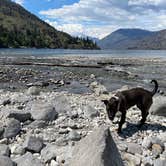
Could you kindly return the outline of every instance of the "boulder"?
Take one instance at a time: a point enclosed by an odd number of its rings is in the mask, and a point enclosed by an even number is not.
[[[4,144],[0,144],[0,155],[5,156],[9,156],[10,154],[10,150],[9,146],[8,146]]]
[[[32,136],[28,136],[25,142],[24,141],[24,146],[26,150],[31,152],[38,153],[40,152],[43,147],[43,140],[41,138],[37,138]]]
[[[57,150],[56,145],[54,145],[48,144],[46,147],[41,150],[41,156],[42,160],[46,163],[51,161],[51,160],[56,158],[56,153],[57,155],[56,148]]]
[[[127,152],[128,152],[132,154],[142,154],[143,150],[142,152],[142,148],[139,144],[133,143],[128,143],[128,148]]]
[[[8,118],[12,118],[16,119],[21,122],[24,122],[28,120],[31,120],[31,114],[28,112],[11,112],[10,114],[9,112]]]
[[[97,95],[105,94],[109,94],[109,93],[104,85],[100,84],[97,82],[92,82],[90,85],[90,89]]]
[[[38,87],[34,86],[30,87],[27,91],[27,94],[32,95],[39,95],[40,93],[40,89]]]
[[[8,157],[6,156],[1,156],[0,154],[0,166],[15,166],[15,165],[12,160]]]
[[[153,115],[163,116],[166,117],[166,97],[164,96],[158,96],[153,99],[153,103],[150,109],[150,113]]]
[[[19,135],[19,133],[21,130],[21,125],[19,121],[15,119],[11,118],[13,119],[8,119],[6,123],[6,127],[4,131],[4,135],[3,133],[4,138],[10,138],[15,137],[18,133]]]
[[[90,135],[87,136],[79,142],[78,143],[75,148],[72,156],[73,156],[71,160],[69,165],[76,166],[105,166],[118,165],[122,166],[124,165],[122,161],[121,157],[116,146],[115,142],[114,142],[109,129],[108,127],[101,126],[93,131]]]
[[[72,141],[79,141],[81,138],[80,134],[76,131],[74,130],[73,130],[69,132],[68,139]]]
[[[89,119],[92,119],[98,116],[99,116],[99,111],[92,107],[93,106],[87,105],[83,107],[83,112],[85,117]]]
[[[55,120],[58,116],[58,114],[54,107],[50,104],[45,103],[41,102],[37,101],[39,102],[34,103],[32,106],[30,111],[33,119],[35,120],[39,120],[50,121]]]
[[[17,166],[44,166],[44,164],[42,164],[40,160],[34,157],[31,153],[28,152],[22,156],[19,157],[14,160],[17,164]]]

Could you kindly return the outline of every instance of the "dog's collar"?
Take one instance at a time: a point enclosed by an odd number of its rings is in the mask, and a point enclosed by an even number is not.
[[[114,99],[119,100],[119,97],[115,95],[111,97],[116,98]]]

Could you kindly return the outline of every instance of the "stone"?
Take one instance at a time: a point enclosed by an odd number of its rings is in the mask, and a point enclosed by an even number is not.
[[[30,112],[32,116],[33,119],[37,120],[52,121],[56,119],[57,119],[58,115],[58,114],[54,107],[49,104],[44,103],[40,102],[35,103],[33,104],[31,109]]]
[[[76,131],[74,130],[73,130],[69,132],[68,139],[72,141],[79,141],[81,138],[80,134]]]
[[[142,147],[139,145],[135,143],[128,143],[128,147],[127,152],[133,154],[142,154],[143,150],[142,152]]]
[[[87,105],[83,107],[83,110],[84,116],[90,119],[92,119],[100,115],[99,114],[99,113],[96,109],[89,105]]]
[[[9,99],[7,99],[3,101],[2,104],[4,106],[11,104],[11,100]]]
[[[4,138],[10,138],[15,137],[18,133],[19,135],[19,133],[21,130],[21,125],[19,121],[15,119],[11,118],[13,119],[8,119],[6,123],[6,127],[4,131],[4,135],[3,133]]]
[[[154,162],[154,166],[165,166],[166,162],[166,160],[156,159]]]
[[[157,157],[161,154],[163,150],[161,146],[158,144],[153,144],[152,147],[152,152],[153,156]]]
[[[45,128],[47,124],[46,123],[45,121],[41,120],[36,120],[34,121],[27,126],[27,127],[32,129],[41,128]]]
[[[26,152],[25,151],[24,147],[18,144],[14,144],[11,148],[11,153],[15,155],[22,155]]]
[[[162,116],[166,117],[166,97],[164,96],[158,96],[153,99],[153,103],[150,109],[150,113],[154,115]]]
[[[59,163],[54,160],[51,160],[50,166],[60,166]]]
[[[24,148],[28,151],[35,153],[39,153],[43,147],[43,140],[41,138],[37,138],[32,136],[28,136],[24,143]]]
[[[28,112],[11,112],[10,114],[9,112],[8,118],[12,118],[16,119],[21,122],[24,122],[28,120],[31,120],[31,114]]]
[[[129,153],[125,153],[123,157],[123,159],[127,161],[128,165],[129,166],[139,166],[141,162],[141,161],[140,157],[133,155]]]
[[[0,140],[2,136],[4,131],[4,128],[0,126]]]
[[[100,84],[99,83],[95,81],[96,82],[92,82],[90,85],[90,89],[97,95],[105,94],[109,94],[105,86]]]
[[[152,144],[152,140],[151,137],[146,137],[143,139],[142,146],[147,149],[151,148]]]
[[[42,162],[38,159],[34,157],[31,153],[28,152],[22,156],[19,157],[14,160],[17,164],[17,166],[44,166],[44,164],[42,164]]]
[[[38,87],[34,86],[33,86],[29,88],[28,87],[27,94],[32,95],[39,95],[40,93],[40,89]]]
[[[9,146],[4,144],[0,144],[0,156],[8,156],[9,158],[10,154],[10,150]]]
[[[142,160],[143,165],[146,166],[152,166],[153,164],[153,160],[149,157],[144,157]]]
[[[74,148],[73,157],[72,157],[69,165],[76,166],[103,166],[118,165],[122,166],[124,165],[115,143],[114,142],[111,135],[109,128],[104,126],[100,126],[100,127],[96,129],[90,134],[84,138],[80,141],[78,143]]]
[[[71,106],[69,102],[69,99],[66,97],[62,95],[58,95],[60,96],[55,96],[57,97],[53,98],[51,104],[52,102],[52,106],[53,104],[55,108],[58,113],[67,115],[71,115],[72,110]]]
[[[50,162],[52,159],[55,159],[57,154],[56,153],[56,149],[57,149],[55,145],[48,144],[46,147],[41,150],[41,156],[42,160],[46,163]]]
[[[15,165],[12,160],[8,157],[6,156],[1,156],[0,154],[0,166],[15,166]]]

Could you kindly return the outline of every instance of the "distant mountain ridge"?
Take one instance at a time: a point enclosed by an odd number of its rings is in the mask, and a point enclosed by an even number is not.
[[[145,30],[139,29],[118,29],[109,35],[99,41],[98,44],[101,48],[102,49],[166,49],[166,30],[152,32],[152,31]]]
[[[98,47],[92,40],[88,39],[81,39],[77,37],[73,37],[66,33],[57,30],[45,22],[41,20],[36,16],[32,14],[26,10],[21,6],[9,0],[0,0],[0,48],[5,47],[9,47],[16,48],[25,47],[46,48],[61,48],[82,49],[98,49]]]

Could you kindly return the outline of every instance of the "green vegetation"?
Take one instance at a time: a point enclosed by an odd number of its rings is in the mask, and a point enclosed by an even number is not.
[[[87,38],[88,39],[82,39],[77,37],[73,37],[66,33],[58,31],[52,27],[48,24],[41,20],[37,17],[24,9],[24,8],[17,4],[8,0],[0,0],[0,48],[5,47],[10,48],[8,47],[17,48],[27,47],[44,48],[61,48],[82,49],[99,49],[97,45],[91,40]]]

